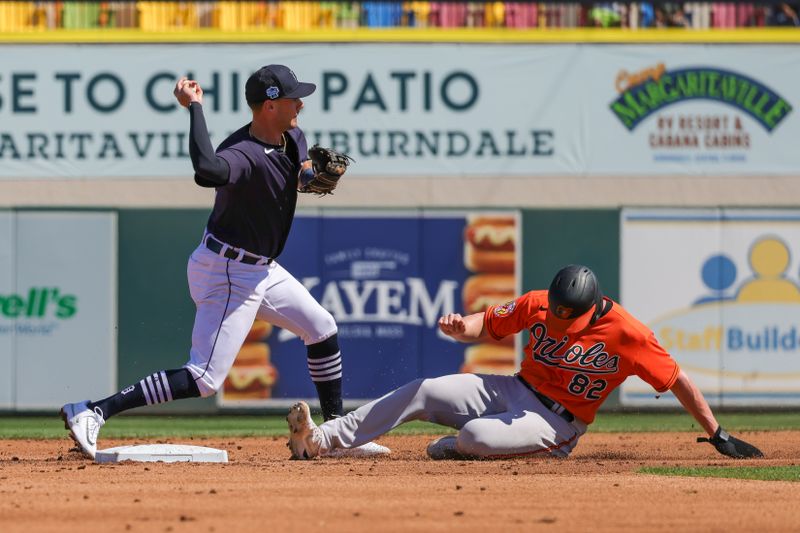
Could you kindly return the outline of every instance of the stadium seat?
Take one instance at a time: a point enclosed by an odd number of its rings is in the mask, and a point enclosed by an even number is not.
[[[322,28],[336,28],[336,2],[319,2],[319,15],[318,26]]]
[[[466,18],[466,5],[461,2],[431,2],[431,9],[432,25],[449,28],[460,27],[465,26]]]
[[[114,26],[109,8],[108,2],[64,2],[62,5],[62,27],[65,29],[84,29]]]
[[[137,8],[135,2],[118,1],[120,2],[110,2],[110,10],[112,18],[112,26],[119,28],[133,28],[138,27],[137,14]]]
[[[34,15],[36,11],[36,6],[34,2],[0,2],[0,31],[7,32],[29,32],[35,30],[34,19]]]
[[[469,4],[468,11],[467,26],[480,27],[501,27],[505,26],[506,6],[504,2],[488,2],[483,6],[477,5],[477,7],[483,7],[483,19],[482,24],[470,24],[469,8],[475,6],[474,2]]]
[[[279,2],[280,16],[280,26],[285,29],[295,31],[312,29],[318,27],[320,16],[320,6],[318,2],[290,1],[285,2]]]
[[[361,12],[361,7],[359,2],[334,2],[335,6],[334,15],[336,22],[336,26],[340,28],[356,28],[360,26]]]
[[[273,28],[277,26],[278,12],[278,6],[277,2],[253,1],[244,2],[230,1],[221,1],[216,3],[215,21],[211,26],[226,31],[236,31],[241,30],[250,31],[268,28]]]
[[[538,27],[538,4],[532,4],[513,2],[507,2],[505,13],[506,18],[505,23],[506,27],[511,28],[534,28]]]
[[[137,3],[139,14],[139,26],[142,30],[158,32],[181,30],[190,30],[199,27],[198,6],[195,2],[172,2],[142,1]]]
[[[417,27],[421,28],[428,27],[431,8],[430,2],[424,1],[403,2],[403,26],[410,27]]]

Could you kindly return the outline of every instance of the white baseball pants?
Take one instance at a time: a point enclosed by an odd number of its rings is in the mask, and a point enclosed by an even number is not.
[[[537,397],[514,376],[470,374],[456,374],[430,379],[417,379],[384,396],[365,405],[343,417],[325,422],[320,426],[323,435],[322,452],[337,448],[352,448],[373,440],[401,424],[413,420],[423,420],[458,429],[456,449],[463,454],[487,458],[498,458],[506,456],[537,455],[567,457],[586,430],[586,424],[577,419],[570,423],[544,406]]]
[[[187,269],[190,293],[197,307],[189,362],[184,366],[192,373],[203,397],[212,395],[221,387],[255,319],[261,319],[292,332],[301,338],[306,345],[318,343],[338,332],[333,316],[319,304],[302,284],[276,262],[266,265],[249,265],[217,255],[201,244],[190,256]]]

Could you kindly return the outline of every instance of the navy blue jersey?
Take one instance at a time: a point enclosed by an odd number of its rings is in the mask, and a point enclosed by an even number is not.
[[[307,160],[307,142],[303,133],[298,127],[290,130],[284,135],[286,148],[265,144],[250,136],[248,124],[232,134],[219,145],[216,154],[226,160],[230,168],[230,178],[228,184],[216,188],[215,204],[207,225],[208,231],[217,238],[235,247],[244,249],[255,254],[273,258],[277,257],[283,249],[290,230],[296,208],[298,179],[302,161]]]

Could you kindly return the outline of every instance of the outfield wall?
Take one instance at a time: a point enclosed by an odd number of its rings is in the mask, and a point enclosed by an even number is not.
[[[285,62],[319,87],[299,119],[311,139],[349,151],[357,160],[335,195],[322,199],[303,195],[296,230],[313,244],[281,258],[300,278],[325,280],[311,288],[317,297],[333,307],[349,336],[353,399],[363,399],[417,375],[462,370],[472,358],[437,339],[422,309],[459,310],[468,281],[485,273],[466,267],[464,232],[472,220],[493,211],[512,217],[518,243],[514,269],[504,271],[517,290],[546,286],[553,272],[565,263],[580,262],[596,268],[607,294],[619,299],[653,328],[718,405],[793,405],[798,402],[797,261],[795,223],[800,187],[796,104],[800,55],[794,38],[777,44],[594,43],[557,42],[407,43],[72,44],[4,44],[7,60],[0,68],[0,208],[0,386],[0,409],[49,409],[59,402],[109,393],[156,369],[179,366],[186,358],[193,317],[185,276],[186,259],[200,237],[214,192],[194,186],[186,150],[187,115],[171,99],[171,86],[179,75],[192,74],[206,87],[206,112],[215,142],[248,120],[240,89],[248,73],[263,62]],[[271,400],[309,394],[300,347],[282,353],[293,341],[274,331],[251,349],[267,350],[275,366],[261,373],[270,398],[248,399],[244,394],[173,404],[169,411],[264,406]],[[404,324],[360,326],[340,295],[369,290],[386,297],[382,309],[404,316]],[[378,375],[370,375],[368,353],[378,345],[412,354],[399,367],[410,372],[391,375],[391,357],[383,354]],[[621,394],[626,405],[671,406],[633,382]],[[68,315],[58,302],[65,295],[81,303]],[[361,225],[370,230],[363,242],[345,242],[345,236],[360,234]],[[450,353],[438,367],[426,363],[437,351]],[[242,368],[230,385],[246,386],[249,373]],[[508,347],[490,360],[509,367]],[[319,238],[319,227],[340,228],[331,239]],[[312,270],[305,272],[304,254],[315,257]],[[659,211],[673,206],[694,207],[693,211]],[[72,376],[87,360],[92,371]],[[98,332],[77,324],[88,317]],[[399,309],[405,296],[417,306]],[[74,219],[91,220],[85,229]],[[25,230],[31,220],[39,233]]]
[[[375,397],[413,378],[463,371],[512,373],[518,364],[524,335],[505,345],[473,347],[448,342],[436,334],[435,318],[448,311],[471,311],[470,288],[486,277],[505,280],[491,291],[498,304],[527,289],[546,287],[554,271],[567,262],[590,264],[598,273],[605,293],[643,319],[716,407],[791,406],[798,405],[800,286],[800,210],[681,209],[641,208],[618,210],[494,210],[488,209],[365,211],[361,210],[306,210],[300,213],[282,261],[336,317],[345,358],[347,399],[353,404]],[[1,410],[47,410],[65,401],[107,395],[153,371],[180,366],[187,359],[194,313],[186,282],[186,260],[200,238],[206,210],[13,210],[0,212],[4,244],[0,251],[4,275],[0,288]],[[179,412],[281,407],[298,397],[314,397],[305,369],[303,343],[282,330],[271,329],[244,348],[262,354],[263,364],[236,368],[216,398],[175,403],[159,409]],[[505,219],[517,244],[514,260],[500,267],[475,267],[465,235],[472,224],[488,219]],[[630,378],[606,406],[677,407],[669,394],[660,398],[639,380]]]

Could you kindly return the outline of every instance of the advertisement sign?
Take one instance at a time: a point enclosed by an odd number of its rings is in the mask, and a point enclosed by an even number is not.
[[[112,213],[44,212],[17,212],[5,217],[7,232],[1,224],[0,259],[11,258],[11,283],[5,275],[0,290],[0,345],[10,347],[12,385],[4,384],[0,397],[8,401],[11,390],[11,403],[4,406],[20,410],[56,408],[69,401],[106,396],[116,389],[116,215]]]
[[[0,177],[98,177],[108,179],[131,177],[184,177],[192,175],[188,154],[188,115],[171,94],[178,78],[185,75],[198,80],[204,90],[204,111],[214,145],[250,121],[252,116],[244,98],[244,82],[253,71],[268,63],[287,63],[301,80],[317,84],[316,93],[304,99],[305,106],[299,121],[310,141],[347,152],[358,160],[356,172],[366,175],[484,174],[501,170],[528,172],[534,160],[538,169],[554,172],[567,171],[570,161],[566,154],[555,158],[554,129],[560,120],[572,125],[579,122],[578,110],[554,109],[544,103],[552,91],[551,81],[536,88],[525,86],[532,72],[549,72],[559,61],[545,54],[510,55],[498,62],[498,51],[486,46],[448,45],[431,55],[430,45],[274,44],[214,44],[202,45],[120,45],[84,46],[54,45],[7,45],[0,75]],[[527,88],[509,92],[509,86]]]
[[[6,304],[7,298],[3,295],[9,295],[14,292],[15,282],[15,276],[13,254],[10,244],[13,243],[14,228],[13,224],[14,218],[13,213],[9,211],[0,211],[0,312]],[[14,361],[15,331],[0,333],[0,409],[9,409],[13,408],[15,391],[14,386]]]
[[[513,337],[500,342],[466,345],[440,333],[437,324],[439,317],[450,312],[473,313],[514,298],[519,289],[519,216],[517,212],[356,212],[298,216],[292,229],[293,235],[279,260],[336,319],[344,367],[343,387],[345,399],[358,401],[376,398],[414,379],[463,372],[513,373],[517,367],[518,350]],[[221,406],[261,406],[301,398],[317,398],[306,364],[306,349],[301,340],[288,331],[257,321],[217,397]]]
[[[627,209],[622,212],[622,303],[653,330],[661,343],[699,387],[713,406],[800,405],[800,249],[800,210],[649,210]],[[631,405],[676,405],[676,400],[669,394],[658,400],[654,391],[640,379],[630,377],[621,388],[621,402]]]
[[[605,91],[610,101],[607,105],[617,122],[605,139],[598,138],[596,157],[590,160],[590,167],[598,171],[604,168],[612,171],[621,164],[611,158],[621,156],[620,148],[626,147],[630,164],[649,165],[655,173],[671,172],[701,174],[740,174],[758,169],[765,172],[791,174],[794,158],[778,150],[797,129],[793,108],[798,103],[792,100],[791,82],[779,71],[785,67],[783,49],[757,56],[755,50],[748,47],[738,49],[701,46],[692,48],[690,53],[681,55],[679,51],[688,51],[686,47],[656,47],[643,56],[625,53],[626,49],[619,47],[608,52],[608,56],[614,55],[618,65],[614,78],[609,80]]]
[[[292,67],[300,79],[317,84],[317,91],[305,99],[299,122],[310,141],[349,153],[359,161],[350,173],[363,176],[532,176],[577,175],[600,176],[707,175],[796,174],[800,158],[793,146],[800,135],[793,90],[800,80],[800,56],[797,45],[752,45],[414,44],[216,44],[6,45],[0,77],[0,178],[185,178],[191,174],[188,152],[188,116],[171,95],[177,78],[186,75],[199,81],[204,90],[204,111],[214,144],[252,119],[242,90],[249,74],[266,63],[283,63]]]

